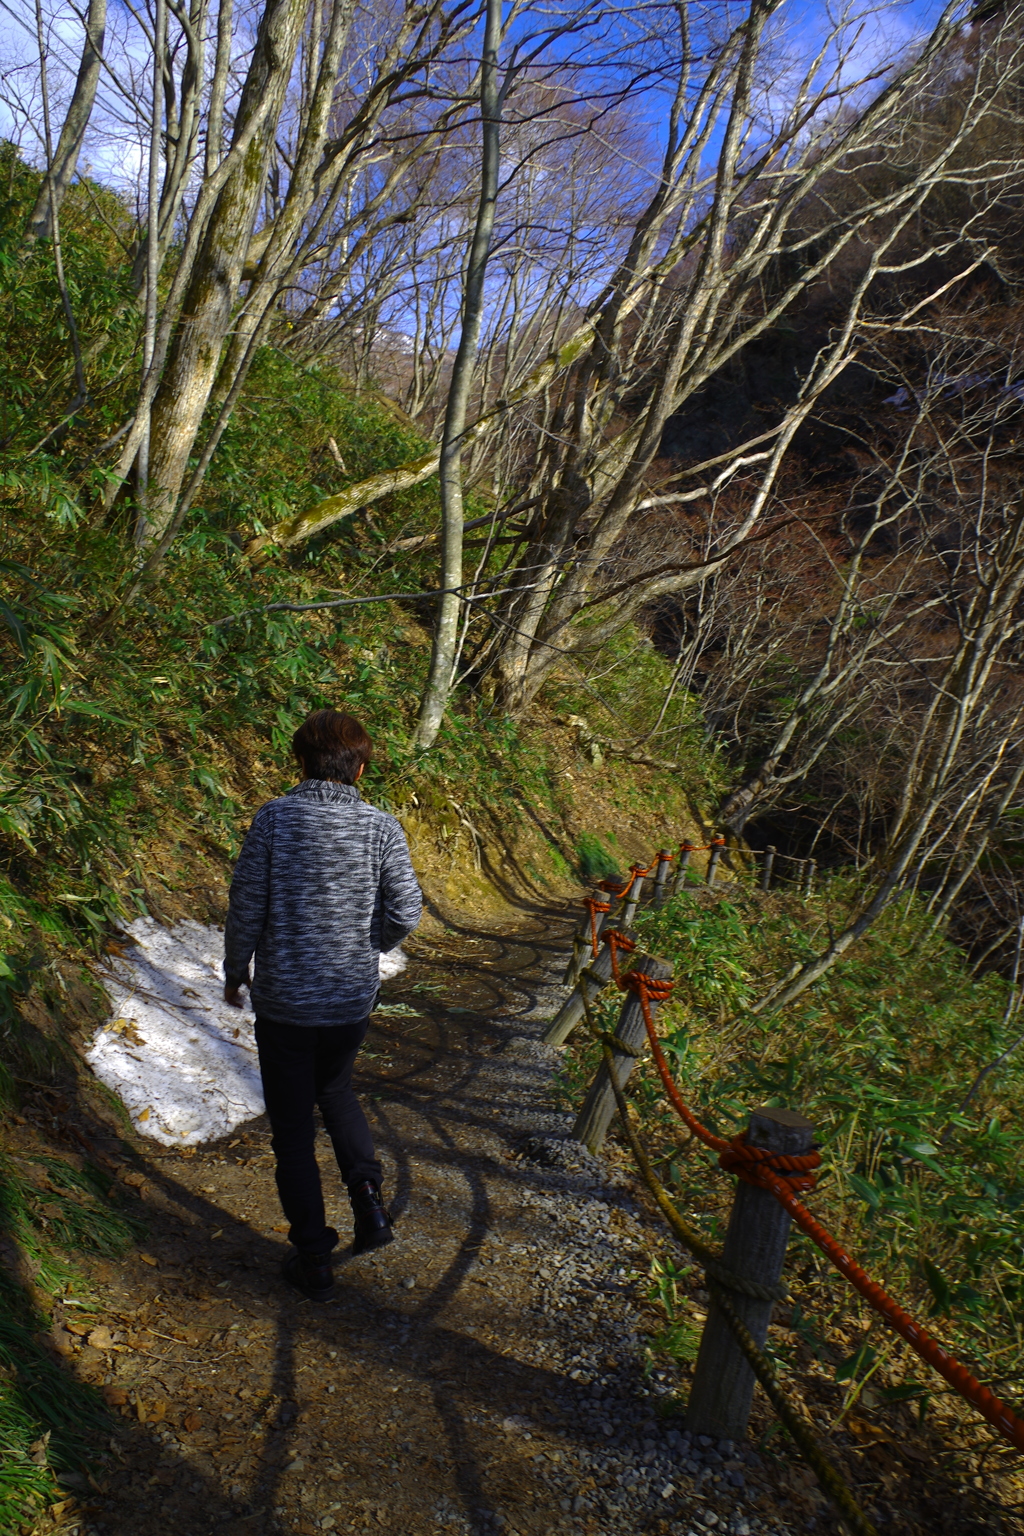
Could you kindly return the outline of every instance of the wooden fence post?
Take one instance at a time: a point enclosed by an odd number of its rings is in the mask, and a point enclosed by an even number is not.
[[[579,929],[573,932],[571,954],[562,977],[562,986],[575,986],[587,946],[584,941],[583,931]]]
[[[706,877],[706,884],[712,885],[715,881],[718,865],[726,846],[726,840],[723,836],[712,839]]]
[[[658,908],[663,904],[665,897],[665,891],[673,855],[668,850],[660,850],[657,857],[658,861],[653,896],[653,905]]]
[[[767,845],[765,849],[761,879],[761,890],[767,892],[770,888],[773,866],[777,850],[774,845]]]
[[[805,862],[802,890],[802,894],[804,898],[810,897],[816,870],[816,860],[810,859]]]
[[[574,932],[572,942],[572,952],[562,979],[562,986],[575,986],[582,968],[588,959],[592,957],[592,932],[590,911],[585,908],[581,924]],[[594,900],[610,906],[605,900],[605,893],[598,887],[593,894]],[[598,934],[608,918],[608,913],[604,913],[598,924]]]
[[[594,1153],[600,1150],[616,1108],[614,1094],[609,1077],[607,1063],[602,1061],[579,1114],[572,1133],[574,1139],[583,1143]],[[640,999],[631,991],[625,999],[614,1034],[627,1049],[614,1053],[614,1067],[617,1084],[623,1088],[631,1073],[636,1059],[636,1053],[647,1041]],[[641,970],[655,979],[670,979],[673,967],[667,962],[651,956],[636,954],[631,969]],[[656,1013],[656,1003],[651,999],[649,1007],[653,1018]]]
[[[678,895],[685,889],[687,877],[687,871],[693,850],[692,846],[687,842],[682,842],[679,847],[677,873],[673,888],[673,894]]]
[[[584,965],[580,971],[575,990],[562,1006],[543,1037],[543,1044],[562,1045],[585,1014],[584,992],[588,1006],[608,984],[612,976],[611,955],[608,945],[602,945],[597,956]],[[607,913],[603,919],[599,932],[603,932],[606,927],[613,926],[623,932]]]
[[[715,1303],[712,1291],[685,1418],[688,1431],[718,1439],[741,1440],[746,1432],[755,1381],[754,1374]],[[791,1217],[771,1194],[741,1180],[737,1185],[721,1260],[723,1267],[740,1278],[771,1288],[777,1287],[782,1274]],[[806,1118],[786,1110],[762,1107],[750,1113],[748,1143],[774,1151],[800,1155],[812,1150],[814,1128]],[[730,1290],[729,1299],[759,1347],[764,1346],[773,1303]]]
[[[632,923],[642,894],[644,879],[644,875],[634,874],[631,886],[625,895],[619,925],[624,929],[629,927]]]
[[[573,932],[572,939],[572,950],[562,977],[562,986],[575,986],[586,948],[584,937],[586,925],[582,925]]]

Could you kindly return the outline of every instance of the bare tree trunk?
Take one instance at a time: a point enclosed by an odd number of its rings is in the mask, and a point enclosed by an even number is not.
[[[83,404],[87,395],[82,354],[78,330],[64,273],[59,218],[59,204],[52,177],[53,158],[46,45],[40,0],[36,0],[35,13],[40,70],[40,80],[44,125],[44,142],[47,164],[43,187],[49,198],[50,232],[52,237],[55,270],[61,301],[69,331],[74,363],[76,393],[73,401],[64,414],[65,421]]]
[[[145,523],[139,541],[144,548],[158,541],[170,522],[195,438],[215,380],[238,291],[253,226],[265,185],[269,153],[302,29],[307,0],[270,0],[262,17],[257,42],[236,117],[234,137],[237,141],[251,117],[262,112],[262,126],[216,199],[195,264],[159,388],[153,401],[150,458],[150,488]]]
[[[487,0],[480,93],[482,129],[481,189],[465,282],[462,329],[450,384],[439,461],[439,474],[442,516],[441,600],[433,640],[430,671],[413,740],[420,750],[433,745],[440,727],[452,685],[462,601],[464,512],[461,461],[483,311],[485,277],[495,219],[500,151],[500,106],[497,55],[502,25],[502,0]]]
[[[231,0],[222,0],[218,10],[216,55],[210,91],[205,149],[205,173],[208,178],[213,175],[220,163],[223,153],[223,129],[224,107],[231,60],[232,26],[233,9]]]
[[[54,236],[54,220],[76,171],[78,159],[93,107],[100,74],[106,24],[106,0],[90,0],[85,22],[85,39],[73,94],[53,158],[48,151],[48,174],[41,186],[24,234],[23,243],[27,246]]]
[[[159,207],[163,93],[163,73],[166,36],[166,0],[156,0],[154,23],[154,48],[147,195],[147,231],[145,247],[145,281],[142,376],[144,389],[154,359],[157,319],[157,288],[160,268]],[[143,543],[146,535],[149,477],[151,404],[144,407],[143,433],[136,464],[137,501],[136,542]]]

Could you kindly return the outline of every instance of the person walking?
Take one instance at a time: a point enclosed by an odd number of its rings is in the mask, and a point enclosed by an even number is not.
[[[379,993],[379,953],[396,947],[419,923],[423,903],[402,829],[397,819],[363,801],[356,786],[372,756],[371,737],[354,717],[328,708],[312,712],[295,734],[292,745],[304,777],[291,791],[259,808],[244,842],[231,883],[225,935],[225,1001],[242,1008],[241,987],[249,988],[266,1106],[271,1126],[277,1186],[294,1250],[284,1261],[283,1274],[292,1285],[316,1301],[333,1296],[332,1254],[340,1239],[327,1223],[315,1145],[314,1105],[318,1105],[354,1212],[354,1254],[391,1242],[393,1220],[382,1199],[382,1173],[367,1121],[352,1084],[353,1067]]]

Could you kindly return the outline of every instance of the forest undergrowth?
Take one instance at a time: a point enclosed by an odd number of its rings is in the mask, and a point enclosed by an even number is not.
[[[921,903],[903,900],[818,987],[778,1015],[753,1016],[747,1007],[782,970],[813,951],[822,934],[857,899],[857,880],[836,874],[808,901],[784,890],[765,896],[742,876],[718,890],[694,885],[656,910],[640,911],[635,925],[642,947],[674,962],[675,990],[658,1018],[665,1054],[685,1098],[703,1123],[723,1137],[738,1133],[758,1103],[795,1109],[812,1120],[824,1163],[808,1205],[855,1258],[995,1391],[1014,1405],[1024,1398],[1024,1240],[1021,1233],[1024,1064],[1014,1050],[1021,1028],[1012,1018],[1010,983],[993,972],[975,979],[961,950],[942,939],[919,943],[927,922]],[[832,1428],[870,1429],[859,1416],[867,1408],[898,1437],[907,1418],[940,1431],[939,1443],[972,1451],[1008,1473],[1014,1456],[849,1287],[807,1237],[793,1229],[786,1270],[796,1301],[768,1341],[792,1390],[821,1401]],[[629,1096],[651,1158],[683,1211],[717,1244],[723,1239],[734,1184],[674,1115],[651,1060],[645,1058],[631,1079]],[[670,1402],[684,1396],[700,1333],[683,1285],[691,1266],[667,1252],[653,1264],[652,1295],[662,1310],[665,1326],[652,1343],[651,1374]],[[582,1034],[567,1054],[560,1083],[565,1104],[574,1108],[600,1059],[600,1047]],[[609,991],[595,1010],[595,1025],[613,1028],[621,1000]]]

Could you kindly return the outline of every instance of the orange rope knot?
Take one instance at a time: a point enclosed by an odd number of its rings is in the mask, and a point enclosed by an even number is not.
[[[657,857],[658,862],[671,862],[675,856],[670,850],[659,850]]]
[[[604,890],[618,899],[626,897],[632,890],[638,878],[644,878],[654,870],[654,863],[646,867],[639,864],[633,864],[630,869],[630,875],[623,885],[618,886],[610,880],[605,880],[598,883],[598,889]]]
[[[639,1001],[647,1034],[652,1042],[657,1039],[650,1008],[650,1001],[664,1001],[668,999],[674,987],[674,980],[656,978],[642,971],[632,970],[618,983],[623,990],[630,990],[635,993]]]
[[[795,1193],[814,1189],[816,1182],[815,1171],[821,1164],[820,1152],[816,1149],[806,1154],[785,1154],[749,1145],[746,1132],[732,1138],[727,1148],[720,1153],[719,1164],[724,1170],[735,1174],[746,1182],[767,1189],[773,1177],[785,1177],[788,1187]]]
[[[604,931],[601,935],[601,942],[608,945],[611,959],[612,976],[616,984],[622,986],[622,981],[618,963],[618,951],[627,954],[634,952],[636,946],[635,941],[617,929],[612,928]]]
[[[669,998],[674,987],[674,982],[670,979],[659,979],[639,970],[632,970],[622,978],[621,986],[636,993],[644,1004],[645,999],[663,1002]]]
[[[594,898],[589,897],[584,899],[583,904],[590,917],[592,958],[596,958],[599,953],[599,940],[597,924],[597,914],[607,914],[610,910],[610,903],[600,901]]]

